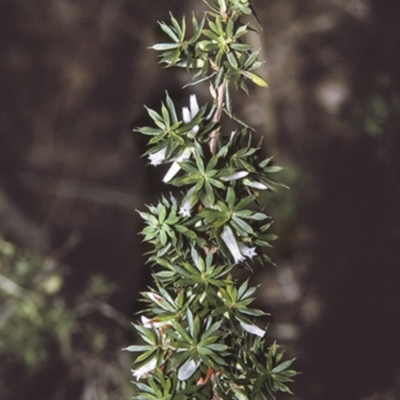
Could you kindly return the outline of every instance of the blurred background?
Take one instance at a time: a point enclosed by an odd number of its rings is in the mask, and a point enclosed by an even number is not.
[[[157,108],[166,88],[179,105],[187,102],[190,92],[181,89],[189,77],[182,71],[162,70],[149,46],[162,38],[156,21],[168,19],[169,10],[176,16],[203,8],[201,0],[0,0],[0,400],[123,400],[134,395],[130,379],[131,356],[119,350],[137,341],[130,324],[140,307],[137,294],[151,282],[138,232],[143,226],[134,210],[158,199],[162,170],[146,166],[146,160],[139,157],[145,151],[145,140],[132,132],[132,127],[148,123],[143,104]],[[264,151],[287,169],[279,178],[292,189],[282,189],[266,208],[276,218],[275,233],[279,235],[272,256],[277,265],[258,270],[251,281],[261,284],[258,305],[272,313],[269,338],[285,346],[287,356],[297,356],[295,368],[303,372],[292,387],[295,400],[394,400],[400,398],[400,73],[400,7],[397,0],[253,0],[263,28],[260,36],[251,33],[247,38],[256,48],[262,47],[261,58],[267,60],[260,73],[270,84],[269,90],[253,89],[250,99],[238,92],[235,106],[264,139]],[[208,101],[206,88],[194,87],[201,101]]]

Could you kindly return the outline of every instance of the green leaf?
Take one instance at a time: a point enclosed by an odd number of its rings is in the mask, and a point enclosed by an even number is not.
[[[207,348],[213,350],[213,351],[222,352],[227,350],[228,348],[228,346],[223,344],[218,343],[215,343],[207,345]]]
[[[162,30],[173,40],[178,43],[179,42],[179,38],[178,37],[174,31],[173,29],[163,22],[160,22],[159,24]]]
[[[132,345],[126,348],[122,349],[123,350],[131,352],[142,352],[147,351],[153,349],[153,347],[149,345]]]
[[[230,65],[232,66],[234,70],[237,70],[239,66],[235,56],[233,52],[228,52],[226,55]]]
[[[216,42],[218,42],[219,36],[215,34],[215,33],[210,30],[205,29],[204,31],[203,29],[203,35],[211,39]]]
[[[183,88],[196,85],[210,79],[214,74],[209,75],[203,76],[197,79],[195,79],[183,86]]]
[[[251,72],[246,71],[242,71],[242,74],[246,77],[250,79],[257,85],[261,87],[268,87],[268,85],[266,81],[264,79],[257,75]]]
[[[153,120],[155,122],[159,122],[163,123],[164,122],[162,116],[155,111],[151,109],[146,107],[146,109],[149,115]]]
[[[249,217],[247,218],[254,220],[261,221],[269,218],[268,216],[262,213],[255,213],[253,214]]]
[[[148,393],[154,394],[154,391],[147,385],[143,383],[139,382],[133,382],[140,390]]]
[[[186,331],[178,322],[174,321],[173,326],[173,327],[182,337],[187,343],[191,343],[192,342],[192,338],[190,337]],[[166,330],[170,331],[170,328]]]
[[[213,170],[216,166],[218,162],[218,158],[217,156],[213,156],[210,161],[209,161],[207,165],[206,172],[208,173]]]
[[[256,198],[256,196],[252,195],[250,196],[248,196],[241,200],[235,207],[235,211],[238,211],[243,209],[253,202]]]
[[[247,69],[252,66],[257,59],[259,54],[259,50],[256,51],[251,53],[251,54],[246,61],[244,65],[244,68]]]
[[[159,128],[147,127],[141,127],[139,128],[135,128],[135,131],[137,131],[143,134],[148,135],[157,135],[163,132]]]
[[[230,45],[231,49],[233,49],[241,52],[245,52],[251,50],[251,46],[247,44],[239,43],[233,43]]]
[[[214,334],[218,329],[220,329],[222,322],[222,320],[221,320],[214,323],[203,333],[201,337],[201,341],[205,340],[206,339],[210,336]]]
[[[272,373],[277,374],[289,368],[295,360],[296,359],[291,359],[293,360],[288,360],[282,363],[276,367],[272,370]]]
[[[207,181],[208,182],[214,186],[220,189],[224,189],[225,187],[223,183],[217,180],[212,178],[208,178]]]
[[[135,364],[145,362],[145,363],[149,362],[151,358],[154,358],[154,353],[156,352],[156,348],[152,348],[152,349],[144,353],[143,353],[135,359]]]
[[[230,222],[233,227],[243,236],[246,236],[246,234],[254,235],[254,231],[250,225],[243,220],[234,216],[233,216]]]
[[[164,230],[160,230],[159,233],[160,242],[162,246],[165,246],[167,242],[167,235],[165,231]]]
[[[175,49],[179,47],[179,43],[159,43],[161,44],[156,44],[148,48],[158,51],[163,51],[168,50]]]
[[[168,92],[166,92],[166,103],[170,113],[172,119],[172,123],[174,124],[178,123],[178,118],[177,118],[175,106],[172,100],[168,94]]]
[[[183,35],[184,38],[184,26],[182,26],[182,29],[178,22],[174,17],[172,13],[170,11],[170,15],[171,21],[180,39],[181,39]]]
[[[158,205],[159,221],[161,223],[163,223],[165,219],[167,210],[165,206],[161,204]]]
[[[204,181],[204,186],[207,198],[207,200],[211,203],[209,204],[214,204],[215,200],[215,196],[214,191],[210,183],[211,179]]]

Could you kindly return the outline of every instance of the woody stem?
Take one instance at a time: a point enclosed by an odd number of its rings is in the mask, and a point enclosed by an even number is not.
[[[215,102],[217,107],[213,116],[212,121],[214,124],[218,124],[221,118],[223,110],[224,104],[225,94],[226,80],[222,80],[224,81],[218,86],[216,93],[216,97]],[[210,133],[210,143],[209,143],[211,154],[214,155],[216,151],[217,145],[217,138],[219,127],[216,126]]]

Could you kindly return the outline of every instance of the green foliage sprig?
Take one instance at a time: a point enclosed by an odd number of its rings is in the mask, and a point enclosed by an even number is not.
[[[282,169],[273,164],[272,158],[261,157],[261,143],[254,144],[250,127],[233,114],[231,91],[232,87],[248,92],[247,80],[266,88],[266,82],[253,71],[261,65],[257,52],[241,40],[251,29],[248,24],[241,23],[241,17],[253,14],[249,0],[214,0],[206,3],[209,9],[200,21],[192,16],[192,30],[188,35],[185,17],[180,23],[171,15],[171,23],[160,22],[160,26],[170,41],[150,47],[160,53],[160,62],[168,67],[177,66],[195,72],[190,85],[208,81],[212,102],[199,107],[196,96],[190,95],[189,107],[184,107],[180,116],[168,93],[159,111],[147,109],[153,125],[137,128],[137,132],[150,136],[147,154],[152,165],[171,164],[162,181],[183,191],[180,195],[163,197],[157,205],[148,205],[146,211],[139,212],[146,225],[142,232],[145,241],[153,245],[148,255],[153,268],[154,285],[142,295],[146,306],[140,323],[134,325],[145,344],[129,346],[127,350],[138,353],[133,372],[139,400],[220,399],[274,399],[277,392],[290,392],[287,384],[296,373],[289,369],[293,360],[282,361],[282,352],[277,344],[267,345],[265,338],[266,330],[255,324],[255,319],[266,314],[252,305],[257,287],[249,286],[249,280],[238,284],[231,274],[241,264],[251,269],[252,262],[271,262],[263,251],[276,237],[268,232],[273,222],[260,201],[261,193],[273,189],[277,184],[271,176]],[[226,134],[221,121],[223,114],[234,121],[238,128]]]
[[[86,353],[89,347],[94,354],[100,355],[106,348],[107,341],[106,335],[101,332],[100,325],[88,320],[87,316],[95,313],[106,314],[103,310],[107,309],[109,318],[115,317],[118,313],[105,301],[115,289],[99,275],[93,276],[88,285],[78,298],[69,304],[65,300],[62,292],[64,288],[64,279],[67,272],[66,266],[62,266],[55,260],[51,258],[45,258],[31,251],[24,250],[0,238],[0,329],[2,333],[2,338],[0,342],[0,357],[15,356],[27,366],[33,370],[40,367],[50,356],[54,355],[54,343],[58,350],[57,354],[67,363],[75,363],[83,347]]]

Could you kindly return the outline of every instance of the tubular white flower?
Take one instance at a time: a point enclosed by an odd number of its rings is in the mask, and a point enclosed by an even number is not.
[[[235,265],[245,260],[245,258],[240,251],[239,246],[237,242],[234,234],[232,230],[229,226],[225,225],[222,232],[221,237],[234,258]]]
[[[148,157],[151,165],[156,166],[162,164],[165,160],[166,148],[164,147],[158,151],[149,155]]]
[[[158,304],[164,301],[164,299],[162,297],[155,293],[151,292],[147,292],[147,296],[154,302]]]
[[[178,379],[182,381],[189,379],[195,372],[200,364],[200,362],[196,362],[192,359],[188,359],[179,369],[178,374]]]
[[[182,217],[190,217],[191,215],[191,209],[190,202],[186,201],[180,208],[179,213]]]
[[[198,104],[196,94],[195,96],[194,94],[190,96],[190,110],[192,118],[192,119],[196,116],[199,111],[199,106]]]
[[[240,324],[243,329],[252,334],[256,335],[260,337],[264,337],[266,331],[253,324],[248,324],[241,321]]]
[[[191,122],[195,117],[199,111],[199,108],[196,95],[192,95],[191,94],[189,102],[190,101],[189,109],[188,107],[183,107],[182,110],[182,118],[184,123],[187,124]],[[196,126],[192,128],[190,132],[194,135],[199,131],[199,127],[197,124]]]
[[[153,358],[148,362],[138,369],[136,370],[132,370],[132,373],[134,377],[138,380],[142,377],[155,369],[157,365],[157,358]]]
[[[246,178],[246,179],[243,180],[243,184],[247,186],[251,187],[255,189],[262,190],[268,190],[268,186],[260,182],[255,182],[250,180]]]
[[[243,256],[250,258],[257,256],[256,250],[255,252],[256,247],[253,247],[251,248],[242,243],[239,243],[238,245],[241,253],[242,253]]]
[[[164,183],[167,183],[172,180],[179,171],[181,169],[178,163],[179,162],[173,162],[171,166],[164,177],[163,180]]]
[[[169,321],[158,321],[155,319],[150,319],[144,316],[142,316],[141,319],[141,321],[144,327],[147,328],[160,328],[171,325],[171,322]]]
[[[164,177],[163,180],[164,183],[167,183],[171,181],[179,171],[181,168],[179,164],[179,162],[181,162],[189,158],[191,153],[191,148],[185,148],[182,153],[175,158],[174,161]]]
[[[195,190],[195,187],[192,187],[187,193],[182,202],[182,204],[179,211],[179,215],[183,216],[184,217],[190,217],[191,215],[191,210],[193,206],[191,202],[191,198]]]
[[[241,179],[249,175],[249,172],[245,171],[237,171],[230,175],[221,177],[220,180],[225,181],[229,181]]]
[[[186,124],[190,123],[191,119],[191,115],[190,111],[188,107],[183,107],[182,110],[182,114],[183,122]]]

